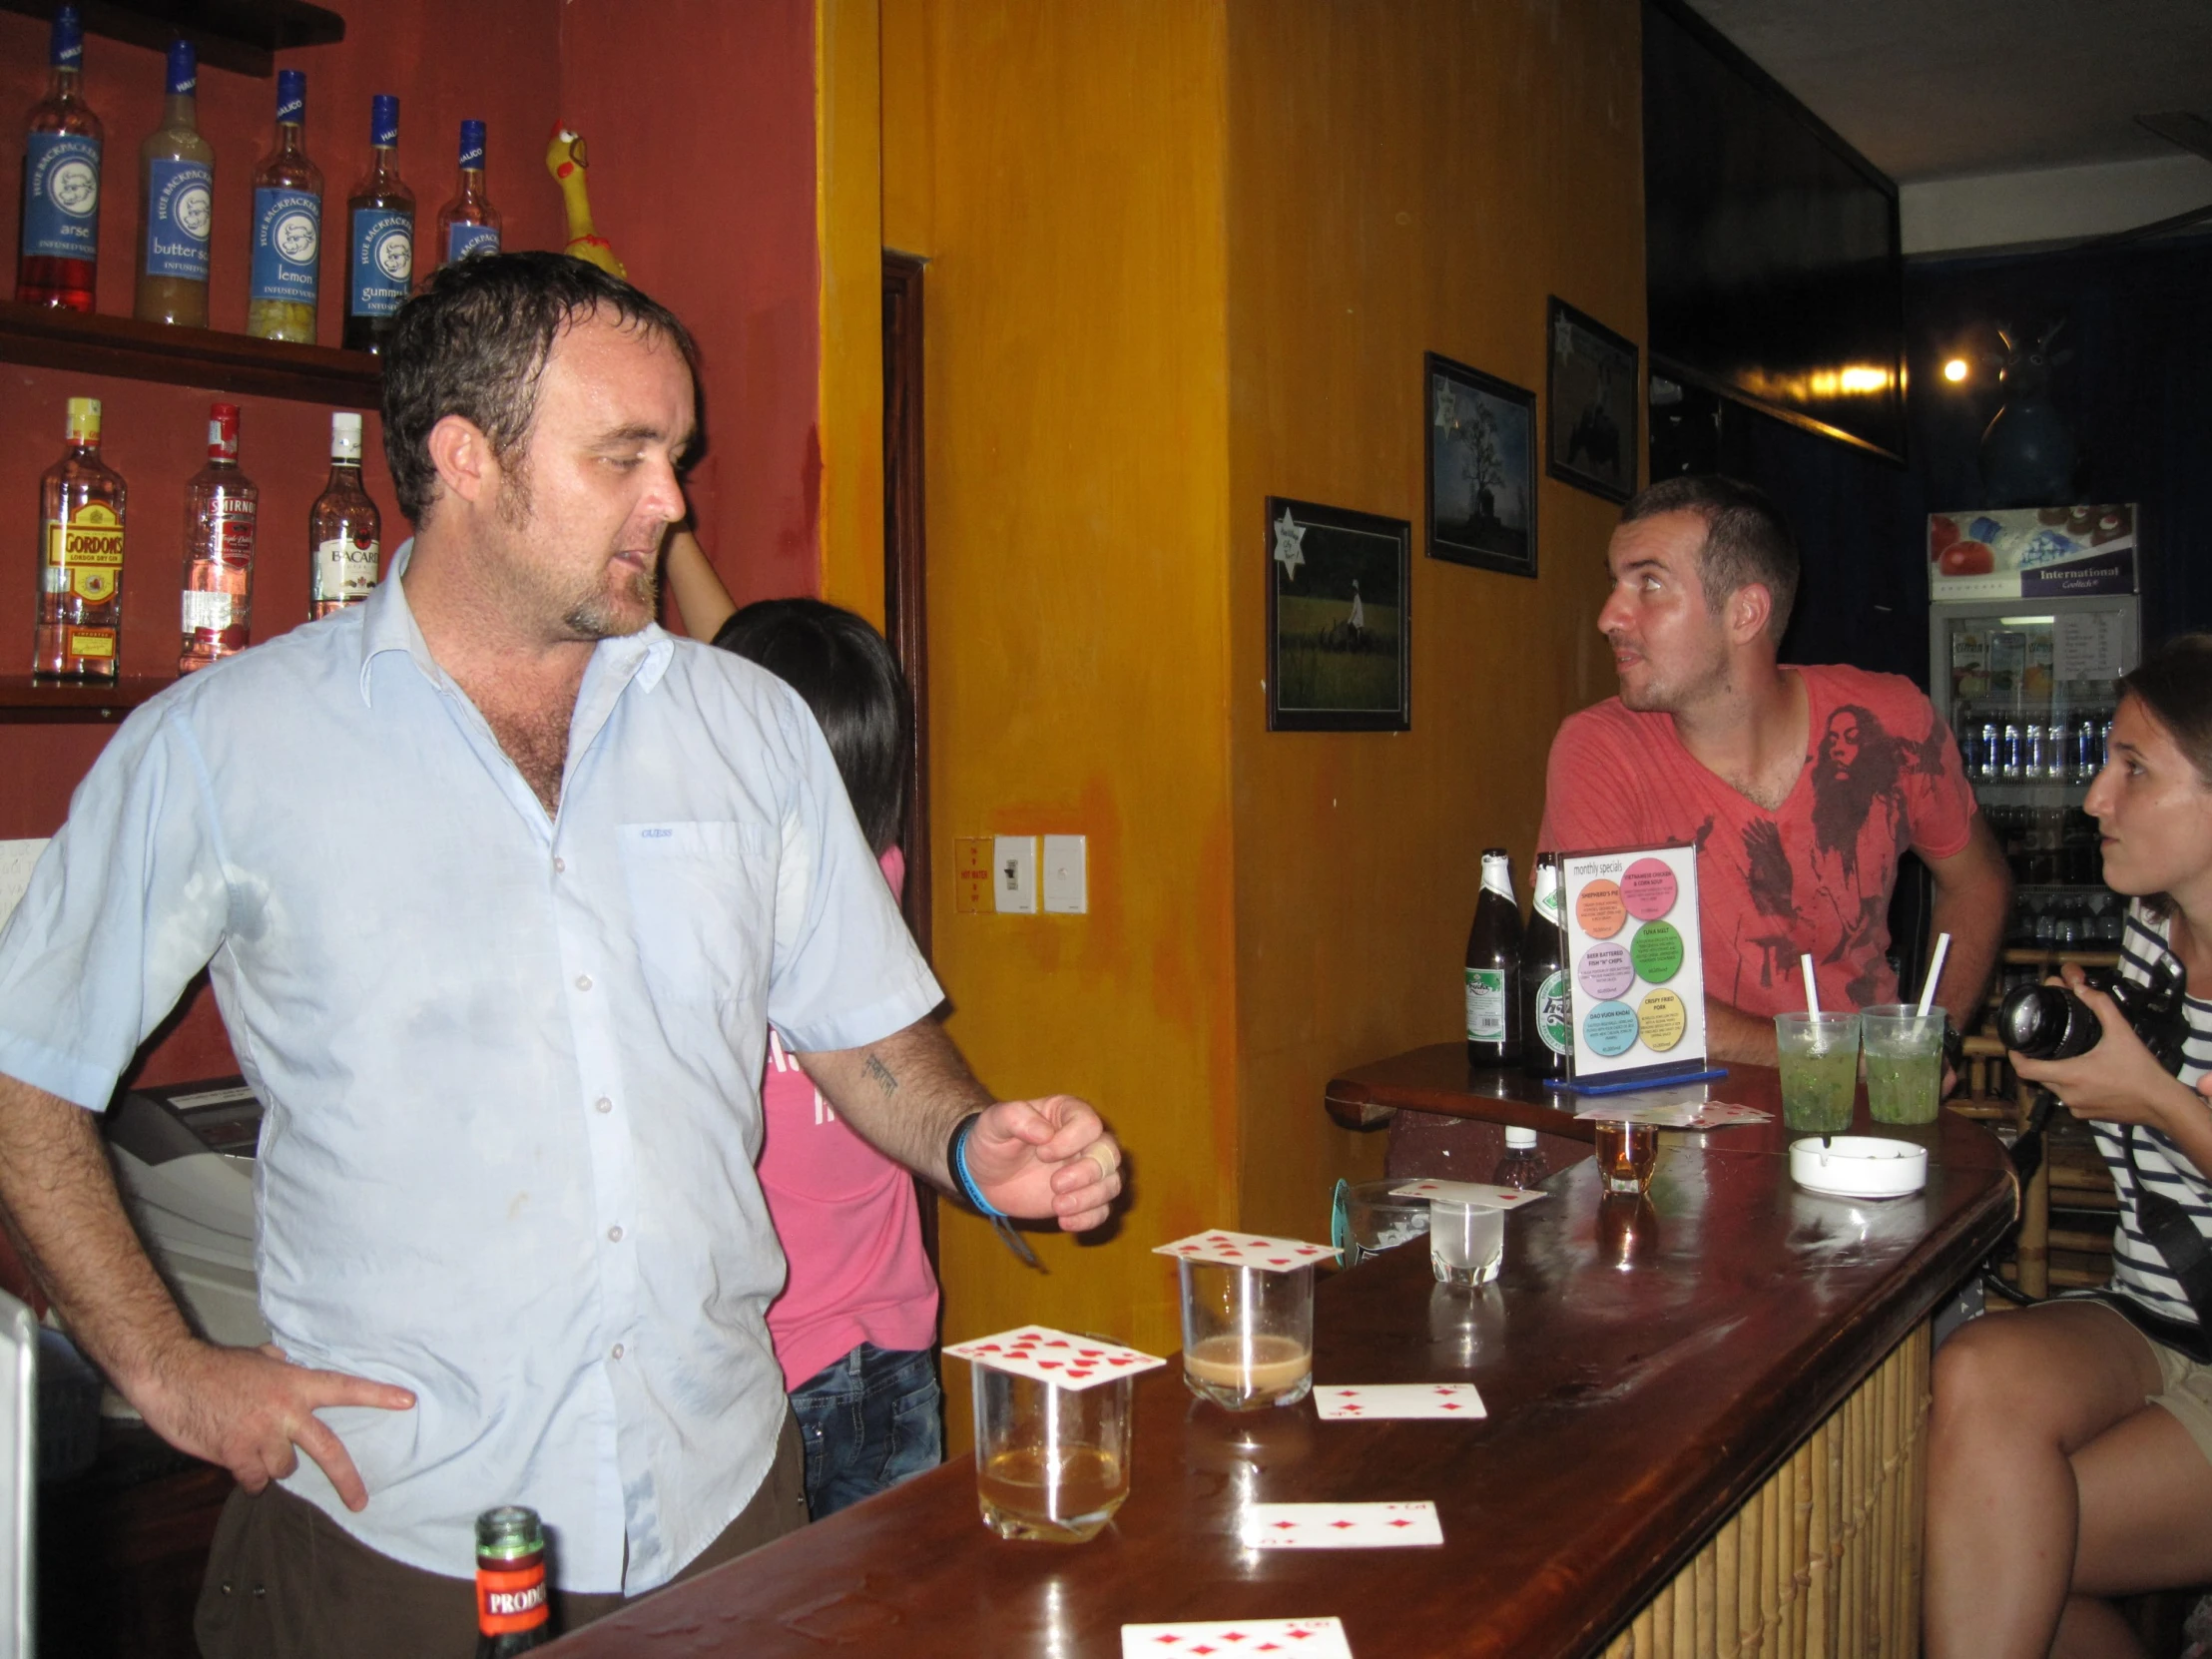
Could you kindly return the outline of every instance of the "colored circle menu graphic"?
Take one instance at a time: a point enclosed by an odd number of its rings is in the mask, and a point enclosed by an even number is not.
[[[1670,866],[1658,857],[1644,857],[1630,864],[1620,880],[1620,892],[1628,914],[1642,921],[1650,921],[1666,915],[1673,907],[1679,894],[1678,878]]]
[[[1666,983],[1678,972],[1683,964],[1685,949],[1681,934],[1672,924],[1663,920],[1653,920],[1645,923],[1637,932],[1630,946],[1630,955],[1636,975],[1654,985]]]
[[[1607,1001],[1623,995],[1635,981],[1635,971],[1628,947],[1614,942],[1605,942],[1588,947],[1576,966],[1576,978],[1583,992],[1598,1001]]]
[[[1636,1013],[1623,1002],[1606,1001],[1591,1008],[1583,1018],[1583,1037],[1588,1046],[1599,1055],[1609,1058],[1625,1053],[1637,1040],[1640,1028]]]
[[[1672,990],[1662,988],[1650,991],[1640,1001],[1637,1016],[1641,1037],[1647,1047],[1657,1052],[1668,1052],[1681,1041],[1687,1028],[1687,1011],[1681,997]]]
[[[1627,912],[1623,903],[1621,888],[1610,879],[1592,880],[1582,888],[1575,898],[1576,918],[1583,932],[1591,938],[1609,939],[1623,927]]]

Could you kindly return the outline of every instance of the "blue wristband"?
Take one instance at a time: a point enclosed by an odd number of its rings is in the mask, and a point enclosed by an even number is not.
[[[949,1163],[951,1175],[961,1194],[971,1206],[987,1218],[1004,1219],[1005,1213],[994,1206],[985,1198],[968,1167],[965,1152],[967,1141],[974,1125],[980,1116],[979,1112],[964,1117],[953,1133]]]

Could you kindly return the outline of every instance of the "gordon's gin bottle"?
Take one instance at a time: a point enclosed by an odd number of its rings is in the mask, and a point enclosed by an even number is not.
[[[180,674],[189,673],[246,648],[250,641],[253,565],[258,529],[259,490],[240,468],[240,415],[237,405],[220,402],[210,406],[208,464],[188,482],[184,519],[184,553]]]
[[[320,618],[364,600],[376,585],[379,566],[380,514],[361,481],[362,417],[356,412],[338,411],[331,416],[331,467],[325,489],[311,507],[309,531],[310,575],[310,618]]]
[[[100,459],[101,405],[97,399],[76,397],[67,402],[67,447],[62,457],[42,475],[40,577],[34,636],[33,675],[51,679],[111,681],[118,677],[126,494],[125,480]]]
[[[16,299],[26,303],[92,312],[97,265],[103,127],[81,96],[83,57],[82,28],[78,6],[66,3],[57,9],[52,26],[48,94],[30,113],[25,160]]]

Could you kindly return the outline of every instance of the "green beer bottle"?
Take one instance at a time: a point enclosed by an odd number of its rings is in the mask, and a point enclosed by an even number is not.
[[[509,1505],[486,1510],[476,1520],[476,1581],[479,1630],[476,1659],[502,1659],[548,1644],[552,1639],[544,1541],[539,1517],[532,1508]]]

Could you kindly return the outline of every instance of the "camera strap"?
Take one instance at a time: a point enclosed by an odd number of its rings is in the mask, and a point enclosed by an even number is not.
[[[2139,1232],[2164,1261],[2198,1320],[2200,1333],[2212,1338],[2212,1240],[2207,1240],[2184,1209],[2170,1197],[2151,1191],[2136,1161],[2134,1145],[2136,1124],[2123,1127],[2122,1145],[2134,1187],[2135,1209]]]

